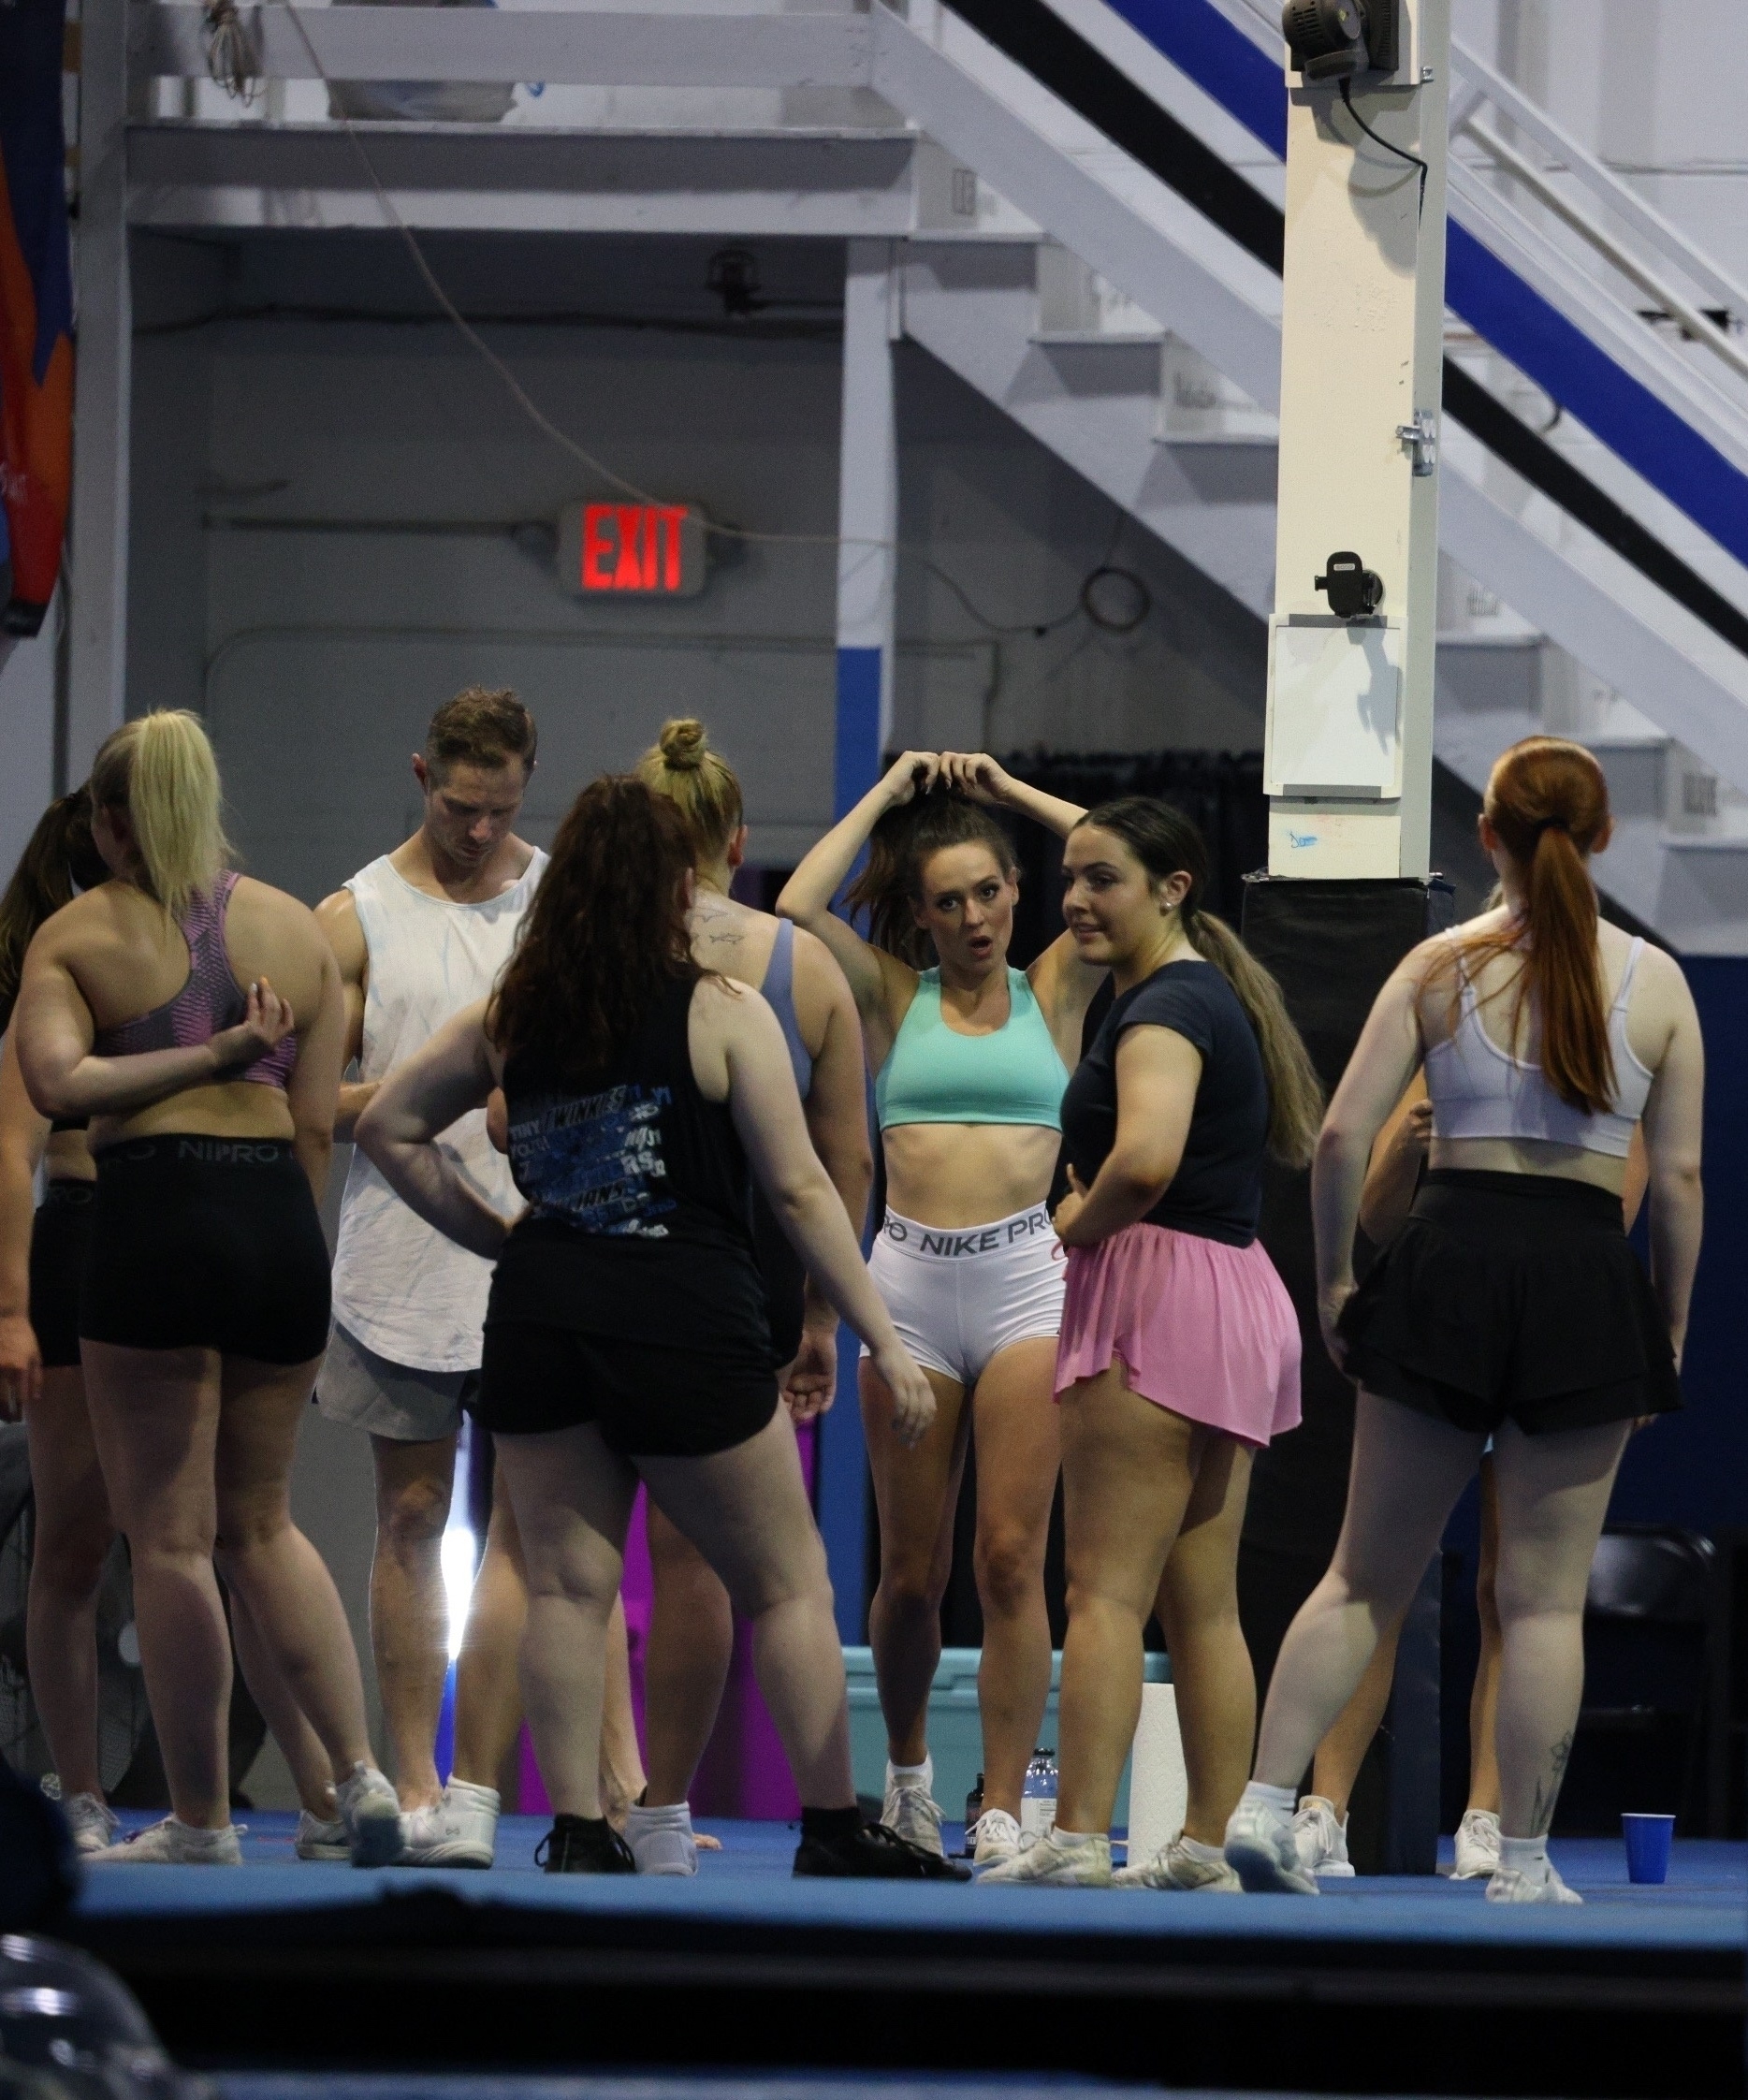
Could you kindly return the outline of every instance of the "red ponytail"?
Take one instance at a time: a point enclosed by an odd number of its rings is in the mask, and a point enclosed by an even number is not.
[[[1610,821],[1606,780],[1595,756],[1581,746],[1551,737],[1532,737],[1510,748],[1495,765],[1486,794],[1485,810],[1501,843],[1522,871],[1525,895],[1524,921],[1466,941],[1464,955],[1477,959],[1524,948],[1518,998],[1529,997],[1540,1029],[1539,1063],[1546,1081],[1567,1104],[1594,1115],[1613,1105],[1616,1089],[1597,941],[1597,902],[1585,859],[1608,839]]]

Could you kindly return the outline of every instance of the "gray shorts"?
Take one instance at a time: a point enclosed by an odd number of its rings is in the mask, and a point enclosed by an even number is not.
[[[333,1327],[316,1382],[316,1404],[326,1419],[394,1441],[421,1442],[453,1437],[459,1430],[463,1409],[472,1406],[480,1384],[478,1369],[450,1372],[433,1371],[401,1365],[375,1353],[337,1323]]]

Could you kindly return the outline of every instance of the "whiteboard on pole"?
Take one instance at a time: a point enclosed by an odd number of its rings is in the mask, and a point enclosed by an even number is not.
[[[1330,616],[1298,615],[1272,619],[1264,789],[1271,796],[1398,799],[1402,791],[1401,706],[1404,630],[1399,620],[1344,621]]]

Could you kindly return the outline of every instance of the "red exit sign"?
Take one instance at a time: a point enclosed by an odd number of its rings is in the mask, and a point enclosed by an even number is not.
[[[691,505],[592,502],[568,505],[561,518],[559,560],[561,579],[568,591],[589,597],[690,597],[701,591],[706,577],[705,532],[701,515]]]

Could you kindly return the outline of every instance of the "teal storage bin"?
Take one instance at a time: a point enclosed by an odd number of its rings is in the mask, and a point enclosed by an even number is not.
[[[977,1689],[981,1650],[951,1647],[942,1652],[929,1699],[928,1743],[935,1768],[935,1796],[949,1821],[962,1818],[966,1799],[983,1765]],[[871,1650],[865,1646],[844,1648],[854,1783],[859,1793],[879,1798],[883,1791],[886,1757],[885,1729],[879,1703]],[[1061,1655],[1053,1655],[1051,1688],[1040,1734],[1040,1746],[1056,1748]],[[1169,1657],[1150,1652],[1145,1658],[1146,1682],[1171,1682]],[[1114,1828],[1127,1827],[1129,1772],[1126,1761],[1114,1813]]]

